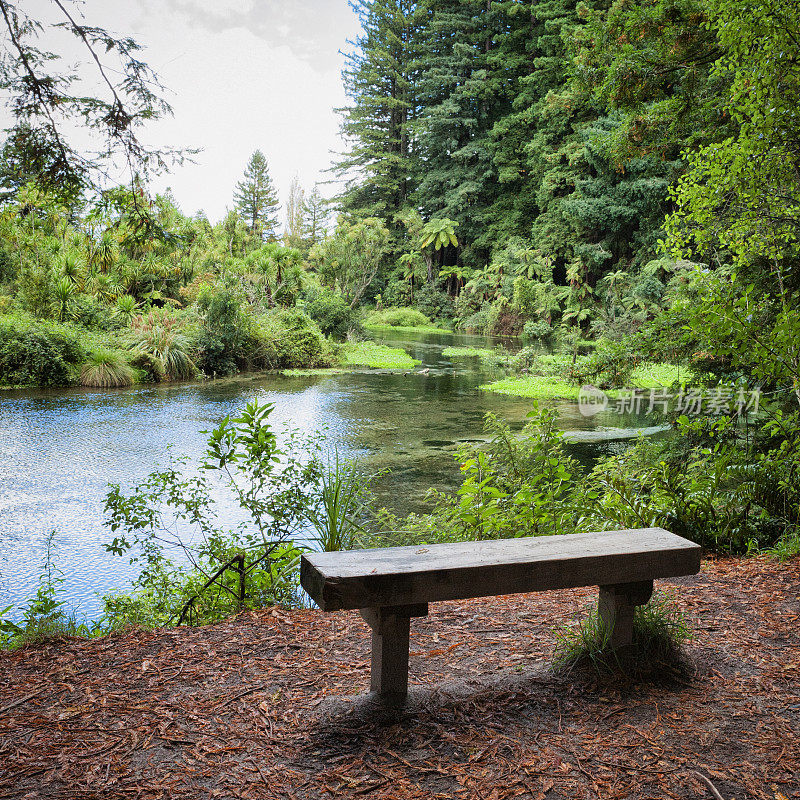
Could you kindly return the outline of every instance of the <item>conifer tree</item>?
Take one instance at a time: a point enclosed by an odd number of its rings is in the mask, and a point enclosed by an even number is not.
[[[234,195],[235,207],[247,225],[252,234],[262,239],[275,238],[278,224],[279,198],[269,173],[267,161],[261,150],[256,150],[251,157],[245,170],[243,180],[237,183]]]
[[[301,247],[303,243],[303,219],[304,199],[305,193],[299,182],[297,175],[295,175],[290,184],[287,205],[284,238],[287,245],[297,248]]]
[[[416,127],[420,160],[424,165],[414,198],[426,218],[448,218],[459,223],[459,239],[464,246],[459,256],[469,266],[485,265],[492,243],[487,235],[489,211],[498,191],[497,172],[488,143],[489,133],[498,119],[510,111],[519,62],[506,57],[510,53],[497,47],[507,27],[515,25],[517,14],[511,12],[515,4],[482,0],[428,0],[422,4],[424,12],[418,58],[420,113]]]
[[[394,217],[406,205],[417,171],[412,136],[412,129],[417,107],[414,67],[416,53],[418,4],[412,0],[354,0],[352,6],[361,19],[363,34],[355,41],[356,51],[349,55],[342,77],[351,105],[338,110],[342,119],[341,130],[350,147],[334,167],[334,173],[345,183],[340,202],[344,213],[362,217],[379,217],[389,224],[397,226]]]

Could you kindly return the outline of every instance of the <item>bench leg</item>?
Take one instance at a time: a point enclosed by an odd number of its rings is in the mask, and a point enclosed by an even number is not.
[[[638,605],[642,605],[648,602],[653,593],[653,580],[640,582],[600,586],[598,608],[600,619],[606,631],[610,631],[610,646],[615,649],[632,644],[634,608]]]
[[[426,616],[428,612],[427,604],[360,609],[361,615],[372,629],[371,682],[371,691],[384,699],[402,702],[407,695],[410,621],[411,617]]]

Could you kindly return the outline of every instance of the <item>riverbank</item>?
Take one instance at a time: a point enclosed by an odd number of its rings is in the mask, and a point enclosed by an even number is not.
[[[198,354],[202,348],[196,342],[200,329],[188,327],[192,336],[163,333],[163,341],[151,342],[152,352],[137,345],[126,327],[97,332],[74,324],[40,320],[23,315],[0,315],[0,389],[49,388],[67,388],[80,385],[90,388],[123,388],[135,385],[169,384],[194,380],[203,381],[216,378],[217,372],[203,373],[197,366],[202,360]],[[237,368],[233,374],[257,372],[283,371],[287,374],[332,374],[360,367],[391,369],[410,369],[419,363],[401,348],[391,347],[367,340],[337,343],[325,338],[311,320],[302,315],[295,315],[294,321],[301,320],[297,330],[270,333],[277,344],[275,353],[253,368]],[[185,365],[180,371],[170,371],[168,364],[173,363],[178,352]],[[294,337],[301,341],[296,345],[283,341]],[[289,361],[291,365],[281,371],[282,361]]]
[[[696,639],[686,646],[684,668],[628,680],[554,673],[548,666],[556,627],[582,615],[597,593],[586,589],[439,604],[412,625],[411,702],[405,711],[386,718],[364,703],[369,677],[369,629],[356,613],[264,610],[204,628],[125,632],[102,640],[61,642],[1,656],[0,661],[0,729],[5,761],[0,781],[4,796],[152,798],[201,796],[211,786],[219,797],[319,798],[326,796],[390,798],[464,797],[573,799],[580,798],[707,797],[696,771],[711,779],[723,797],[800,798],[800,642],[795,635],[800,561],[778,564],[760,559],[704,561],[702,574],[670,584],[678,603],[694,622]]]

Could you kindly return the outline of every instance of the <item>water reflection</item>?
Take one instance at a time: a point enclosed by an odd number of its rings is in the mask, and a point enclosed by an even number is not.
[[[346,455],[358,458],[368,470],[391,469],[377,486],[380,502],[398,511],[424,509],[424,495],[429,488],[452,489],[460,476],[452,455],[460,443],[483,440],[483,414],[492,410],[519,429],[531,407],[531,401],[482,392],[477,388],[490,377],[474,360],[452,362],[441,355],[447,344],[487,346],[485,339],[427,334],[386,339],[407,349],[423,365],[406,373],[367,371],[344,375],[304,377],[261,375],[207,383],[103,390],[16,391],[0,393],[0,607],[21,602],[35,591],[46,534],[55,529],[59,565],[65,573],[65,595],[80,613],[92,616],[99,608],[97,595],[126,585],[133,572],[124,560],[105,553],[102,544],[111,538],[103,523],[103,500],[109,482],[128,487],[169,462],[170,454],[195,458],[204,451],[205,431],[255,397],[275,404],[273,421],[311,432],[324,429],[329,442]],[[570,447],[583,463],[626,446],[626,441],[608,441],[597,433],[604,427],[645,426],[646,418],[621,419],[610,411],[589,420],[580,415],[575,402],[556,402],[564,430],[594,432]]]

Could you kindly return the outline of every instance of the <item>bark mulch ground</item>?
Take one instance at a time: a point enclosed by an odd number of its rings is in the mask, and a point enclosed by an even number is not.
[[[694,621],[697,639],[685,648],[685,666],[631,679],[593,677],[589,673],[555,674],[549,667],[556,627],[584,612],[597,590],[576,590],[437,604],[429,617],[412,621],[411,699],[404,711],[380,711],[367,700],[369,632],[357,613],[262,611],[204,628],[130,632],[99,640],[59,642],[0,656],[0,798],[322,798],[326,797],[532,799],[711,798],[713,792],[697,775],[708,777],[723,798],[800,798],[800,560],[788,564],[732,559],[706,562],[701,575],[671,584],[679,603]]]

